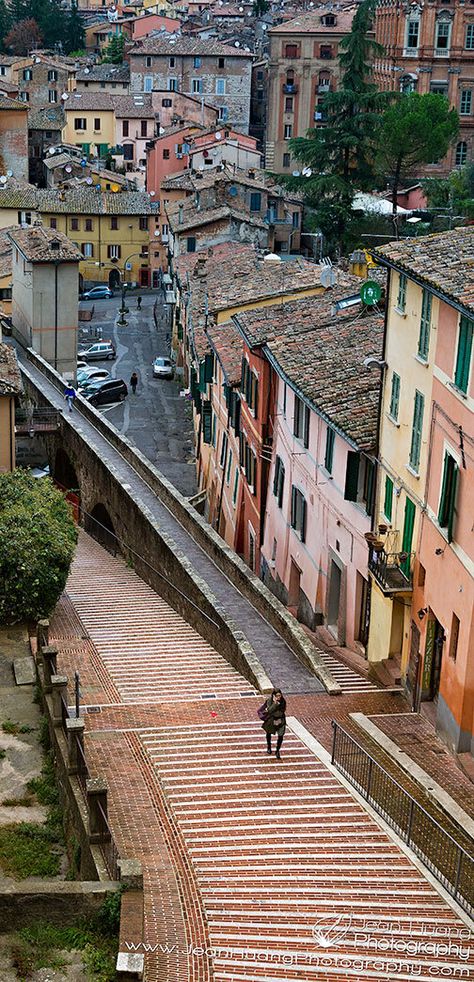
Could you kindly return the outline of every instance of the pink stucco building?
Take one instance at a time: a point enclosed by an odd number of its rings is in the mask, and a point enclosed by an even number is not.
[[[370,529],[373,500],[373,453],[375,449],[380,375],[363,368],[364,356],[381,357],[383,321],[379,314],[361,314],[360,299],[347,296],[356,293],[356,283],[329,289],[324,296],[314,296],[239,315],[238,322],[248,338],[259,344],[272,369],[270,403],[273,407],[268,444],[271,461],[265,509],[261,569],[262,578],[299,619],[313,629],[324,623],[338,642],[362,653],[366,640],[367,585],[367,543],[364,536]]]

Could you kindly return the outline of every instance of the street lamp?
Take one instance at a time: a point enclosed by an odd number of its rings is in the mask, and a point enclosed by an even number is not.
[[[121,304],[119,311],[120,316],[116,326],[124,327],[128,325],[125,319],[125,314],[129,313],[129,309],[125,303],[126,284],[125,279],[125,275],[129,261],[136,256],[143,258],[143,253],[132,253],[124,261],[122,270],[114,263],[96,262],[95,265],[99,267],[110,266],[118,271],[121,279]]]

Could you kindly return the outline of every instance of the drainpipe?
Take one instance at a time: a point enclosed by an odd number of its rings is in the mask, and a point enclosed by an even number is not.
[[[54,311],[54,367],[57,371],[58,349],[58,263],[55,261],[55,288]]]

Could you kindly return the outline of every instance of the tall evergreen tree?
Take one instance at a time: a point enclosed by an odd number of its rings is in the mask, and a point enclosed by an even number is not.
[[[64,43],[65,50],[68,55],[71,52],[81,50],[84,46],[85,39],[83,22],[78,10],[77,0],[72,4],[67,23],[66,28]]]
[[[0,0],[0,51],[5,52],[5,38],[11,29],[13,22],[11,12],[4,0]]]
[[[302,188],[306,200],[314,209],[317,226],[325,237],[327,250],[332,252],[342,248],[353,219],[351,212],[352,201],[357,190],[369,188],[373,179],[372,154],[373,141],[380,124],[380,114],[387,100],[387,94],[379,92],[372,81],[372,58],[384,50],[371,35],[374,12],[374,0],[362,0],[354,16],[351,31],[340,43],[341,52],[339,58],[341,73],[339,88],[325,97],[320,108],[323,125],[309,130],[306,136],[290,140],[290,150],[303,167],[304,178],[288,179],[290,186]]]

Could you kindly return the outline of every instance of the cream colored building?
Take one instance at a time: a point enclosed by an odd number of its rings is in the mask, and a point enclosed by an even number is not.
[[[387,664],[396,678],[404,677],[408,663],[414,566],[427,476],[433,370],[433,362],[439,327],[439,301],[428,284],[424,285],[398,271],[391,271],[387,303],[384,378],[381,409],[375,531],[378,538],[369,560],[369,569],[372,581],[368,651],[368,661],[378,662],[390,659]]]
[[[77,353],[78,309],[78,269],[82,254],[65,235],[38,225],[30,228],[22,228],[9,232],[13,250],[12,320],[13,333],[24,346],[32,347],[60,373],[67,375],[75,373]]]
[[[9,345],[1,342],[1,330],[0,333],[0,473],[11,471],[15,468],[15,398],[22,392],[22,381],[14,349]]]

